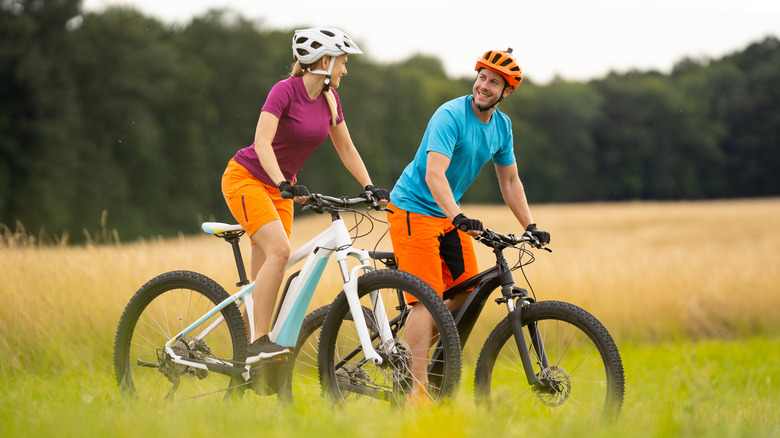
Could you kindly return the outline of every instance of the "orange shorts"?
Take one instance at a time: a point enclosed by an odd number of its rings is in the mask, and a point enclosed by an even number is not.
[[[479,273],[472,237],[456,229],[448,218],[439,218],[405,211],[389,203],[388,207],[393,210],[395,214],[387,214],[390,225],[390,235],[399,269],[410,273],[420,278],[431,286],[442,297],[445,290]],[[417,301],[411,298],[410,302]]]
[[[231,158],[222,177],[222,189],[223,195],[232,214],[250,237],[264,225],[275,220],[280,220],[288,237],[290,236],[293,216],[293,200],[281,198],[278,188],[267,185],[255,178],[247,169]]]

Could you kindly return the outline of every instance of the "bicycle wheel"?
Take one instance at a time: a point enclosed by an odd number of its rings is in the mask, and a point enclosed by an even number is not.
[[[229,296],[220,285],[202,274],[186,271],[174,271],[159,275],[142,286],[130,300],[120,320],[115,339],[114,350],[115,377],[121,391],[145,401],[166,400],[179,400],[208,395],[226,396],[243,392],[242,363],[246,359],[247,339],[245,324],[238,308],[233,303],[205,321],[193,331],[172,345],[173,352],[192,362],[208,364],[209,370],[174,363],[164,348],[164,344]],[[221,314],[225,320],[206,335],[201,332],[215,322]]]
[[[526,340],[534,366],[534,372],[539,379],[551,384],[552,390],[544,392],[534,392],[528,384],[508,316],[502,320],[489,336],[480,353],[475,372],[475,397],[477,401],[486,403],[494,408],[508,405],[521,411],[524,417],[578,418],[587,417],[615,420],[619,416],[624,395],[624,378],[622,362],[616,345],[604,326],[585,310],[568,303],[553,301],[544,301],[523,306],[521,316]],[[539,364],[544,362],[533,346],[538,339],[546,358],[547,366],[542,370]]]
[[[367,273],[358,279],[358,293],[374,347],[383,359],[382,364],[375,364],[365,359],[345,293],[341,292],[331,306],[323,325],[319,349],[319,368],[323,391],[335,401],[349,400],[365,402],[380,401],[402,406],[417,391],[422,391],[430,401],[436,401],[454,393],[460,381],[461,373],[461,352],[459,338],[452,317],[440,297],[422,280],[405,272],[394,270],[380,270]],[[420,300],[414,311],[423,306],[432,318],[432,326],[423,327],[430,332],[424,337],[411,338],[406,334],[419,332],[420,327],[407,326],[411,309],[407,303],[404,292]],[[381,296],[383,307],[379,310],[385,312],[390,323],[392,338],[382,343],[379,337],[379,326],[372,305],[374,292]],[[422,368],[422,373],[413,371]]]

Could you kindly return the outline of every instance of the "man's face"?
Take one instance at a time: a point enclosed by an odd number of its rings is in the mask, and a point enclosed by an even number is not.
[[[474,103],[481,108],[487,108],[495,104],[502,96],[502,91],[504,97],[511,93],[512,87],[505,87],[505,81],[503,77],[497,73],[484,67],[479,71],[472,90]]]

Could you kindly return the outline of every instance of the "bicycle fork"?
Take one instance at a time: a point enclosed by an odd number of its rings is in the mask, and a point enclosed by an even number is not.
[[[527,380],[535,391],[546,391],[550,389],[550,385],[539,379],[535,373],[529,347],[526,341],[522,321],[522,304],[516,307],[513,298],[517,295],[513,287],[511,285],[502,287],[502,293],[506,300],[506,304],[509,311],[508,316],[520,357],[522,363],[524,368]],[[539,331],[537,323],[528,323],[528,330],[532,345],[538,359],[542,371],[549,366]],[[520,299],[526,294],[521,294]]]
[[[383,358],[373,347],[371,337],[358,295],[358,275],[361,270],[369,271],[374,269],[366,259],[360,260],[363,264],[354,268],[349,273],[345,258],[336,257],[344,279],[344,291],[362,348],[366,359],[377,365],[383,364]],[[375,320],[377,325],[382,346],[392,338],[392,333],[381,296],[377,291],[370,291],[369,296]]]

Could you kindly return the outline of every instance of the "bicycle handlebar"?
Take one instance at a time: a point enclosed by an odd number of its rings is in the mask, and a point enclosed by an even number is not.
[[[394,212],[392,210],[381,204],[376,200],[370,192],[366,191],[354,197],[343,196],[337,197],[316,193],[312,193],[304,203],[304,209],[310,209],[318,213],[331,212],[349,208],[356,205],[365,204],[369,205],[368,209],[383,211]],[[547,251],[552,253],[552,249],[544,245],[528,231],[519,236],[511,234],[503,234],[486,228],[481,235],[476,237],[477,240],[486,245],[492,247],[498,245],[513,246],[522,243],[527,243],[535,248]],[[287,199],[293,199],[293,194],[289,192],[281,192],[281,197]]]
[[[533,248],[542,249],[552,253],[552,249],[544,245],[535,237],[529,232],[524,233],[520,236],[516,236],[512,234],[506,235],[486,228],[481,235],[476,237],[477,240],[486,245],[494,248],[496,244],[513,246],[522,243],[529,243]]]
[[[393,211],[378,202],[371,193],[366,191],[354,197],[343,196],[337,197],[316,193],[312,193],[304,203],[304,209],[310,209],[318,213],[322,213],[326,211],[335,211],[362,204],[368,204],[370,209],[385,211]],[[287,199],[292,199],[293,195],[289,192],[281,192],[281,197]]]

